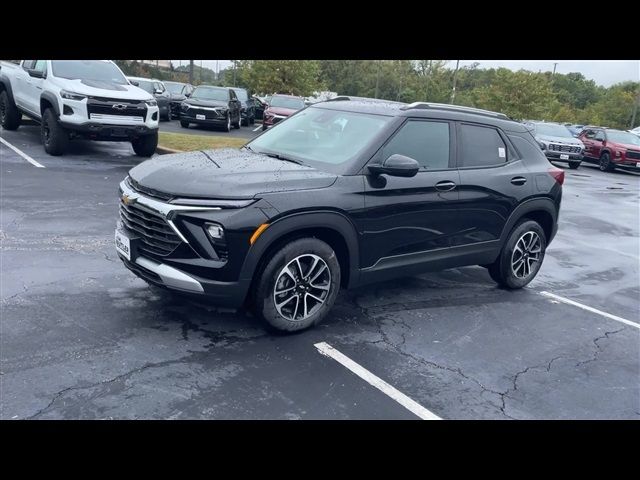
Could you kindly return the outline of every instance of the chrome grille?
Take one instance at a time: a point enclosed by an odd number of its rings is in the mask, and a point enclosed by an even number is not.
[[[162,216],[148,211],[141,208],[135,204],[131,205],[127,205],[120,203],[120,217],[123,224],[127,229],[139,235],[141,242],[140,249],[152,254],[162,256],[168,255],[176,249],[181,241],[178,236]]]
[[[549,143],[549,150],[561,152],[572,153],[580,153],[581,149],[581,146],[571,145],[555,144],[551,143],[550,145]]]

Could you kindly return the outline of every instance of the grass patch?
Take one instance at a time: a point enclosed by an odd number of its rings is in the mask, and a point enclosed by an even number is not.
[[[201,135],[183,134],[160,132],[158,146],[181,151],[193,151],[206,149],[225,148],[238,148],[247,143],[248,139],[236,138],[220,136],[211,136]]]

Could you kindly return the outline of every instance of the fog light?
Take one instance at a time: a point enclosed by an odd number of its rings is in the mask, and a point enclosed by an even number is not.
[[[224,236],[224,230],[222,226],[217,224],[207,224],[206,226],[206,230],[208,234],[212,239],[217,240],[221,240]]]

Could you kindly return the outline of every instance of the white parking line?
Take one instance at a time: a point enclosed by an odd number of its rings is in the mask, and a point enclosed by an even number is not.
[[[16,147],[12,145],[1,137],[0,138],[0,142],[1,142],[14,151],[30,163],[36,167],[41,168],[45,168],[44,166]]]
[[[253,128],[253,132],[255,132],[261,129],[262,127],[262,125],[260,125],[254,129]]]
[[[335,360],[357,375],[368,383],[381,391],[423,420],[441,420],[441,418],[431,412],[384,381],[325,342],[321,342],[314,345],[320,353]]]
[[[640,324],[631,321],[602,311],[574,301],[554,294],[543,290],[540,294],[547,297],[552,298],[556,300],[567,304],[572,305],[590,312],[598,314],[602,316],[621,323],[640,329]]]

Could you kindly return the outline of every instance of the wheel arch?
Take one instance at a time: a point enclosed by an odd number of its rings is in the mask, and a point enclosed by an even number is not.
[[[49,92],[43,92],[40,98],[40,113],[42,117],[45,111],[48,107],[52,107],[59,118],[60,114],[60,109],[57,98],[51,93]]]
[[[515,225],[523,219],[530,219],[535,221],[541,225],[545,234],[548,245],[555,235],[558,215],[555,204],[550,198],[536,198],[527,201],[518,206],[512,213],[506,223],[501,234],[501,245],[503,247]]]
[[[255,281],[256,273],[260,271],[273,253],[295,239],[307,237],[315,237],[329,244],[336,253],[341,269],[341,285],[347,287],[354,284],[358,281],[358,237],[356,229],[346,215],[336,212],[324,211],[320,212],[294,214],[275,221],[260,236],[248,251],[240,275],[240,279]]]

